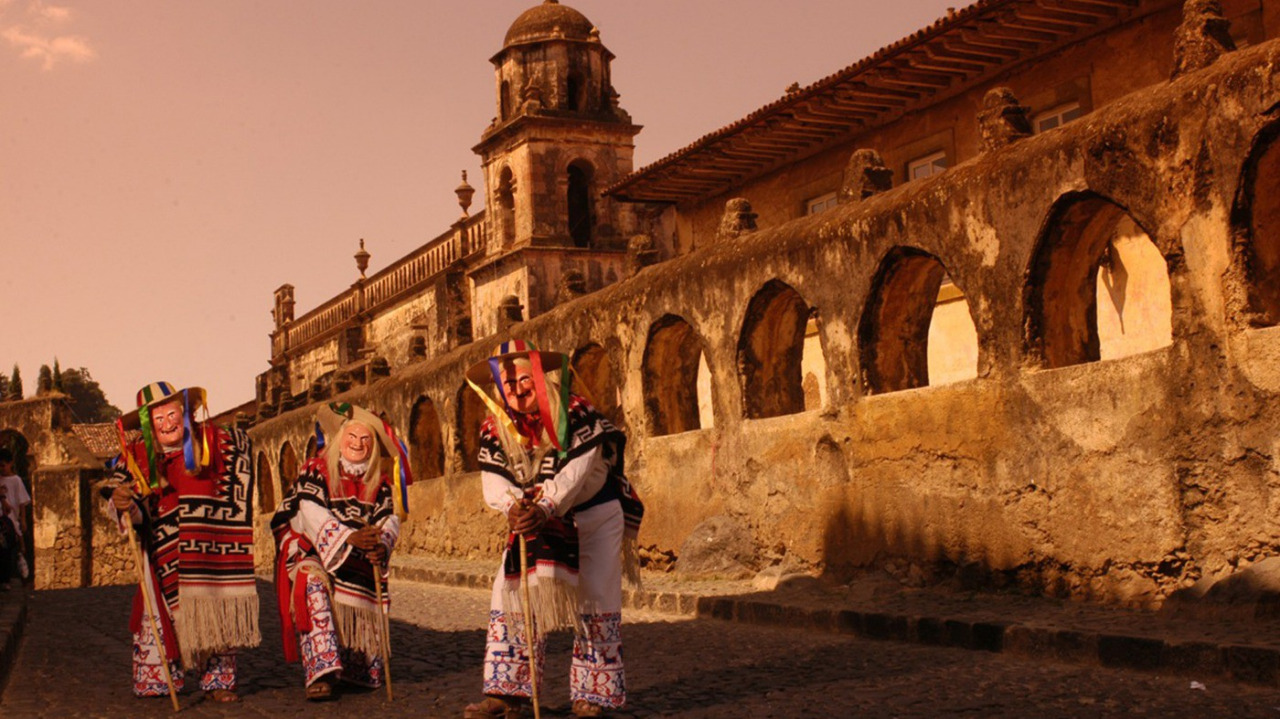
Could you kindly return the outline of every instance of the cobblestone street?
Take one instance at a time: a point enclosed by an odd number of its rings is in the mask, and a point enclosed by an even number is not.
[[[1280,717],[1280,690],[1216,680],[1195,691],[1187,678],[1054,663],[1021,661],[1001,655],[715,621],[630,611],[625,632],[631,703],[618,717],[998,716],[1075,717],[1129,716]],[[338,702],[319,705],[303,701],[300,667],[283,663],[270,585],[262,585],[264,646],[241,655],[242,703],[224,706],[202,701],[198,690],[182,694],[183,715],[206,717],[269,716],[365,716],[460,717],[463,705],[477,699],[487,592],[399,581],[393,588],[394,702],[388,704],[382,691],[344,694]],[[18,659],[0,702],[2,717],[161,717],[171,715],[168,700],[136,700],[129,693],[130,644],[126,625],[131,589],[125,586],[35,593],[29,605],[30,617]],[[553,637],[545,694],[546,716],[567,716],[568,639]]]

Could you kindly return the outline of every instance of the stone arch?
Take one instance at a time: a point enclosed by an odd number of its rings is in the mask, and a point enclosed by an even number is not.
[[[455,450],[459,456],[457,464],[461,472],[470,472],[479,471],[478,455],[480,428],[489,413],[483,402],[465,382],[457,392],[457,414],[456,419],[457,435],[455,439]]]
[[[275,484],[270,461],[265,451],[259,451],[256,460],[256,469],[260,511],[264,514],[275,510]]]
[[[12,428],[0,429],[0,448],[8,449],[13,455],[15,473],[24,480],[30,493],[32,471],[36,468],[34,458],[31,453],[31,443],[22,431]]]
[[[700,410],[700,367],[705,367],[703,342],[688,322],[675,315],[665,315],[653,324],[649,331],[641,367],[644,402],[652,436],[659,436],[700,429],[705,415]]]
[[[620,390],[618,378],[607,352],[600,344],[589,343],[574,351],[571,362],[578,379],[585,385],[586,393],[599,410],[616,426],[623,427],[623,419],[620,401]]]
[[[428,479],[444,475],[445,452],[440,419],[433,402],[427,396],[420,396],[411,411],[410,426],[410,453],[412,468],[415,479]]]
[[[1168,266],[1149,236],[1123,207],[1094,192],[1068,193],[1055,204],[1033,252],[1024,294],[1027,355],[1046,369],[1131,355],[1170,345],[1172,341],[1172,305]]]
[[[939,384],[976,375],[977,343],[973,320],[963,293],[950,280],[946,268],[937,257],[913,247],[894,247],[883,259],[874,277],[858,330],[860,363],[864,391],[869,394],[890,392],[929,386],[936,372]]]
[[[800,412],[806,410],[802,370],[806,344],[806,329],[813,318],[817,337],[817,315],[796,290],[780,280],[770,280],[758,291],[749,303],[738,343],[738,367],[743,393],[743,405],[746,418],[764,418]],[[818,365],[825,371],[825,365],[821,360],[821,347],[818,341]]]
[[[503,247],[508,247],[515,242],[515,182],[514,175],[510,167],[503,167],[499,175],[495,196],[498,234]]]
[[[1246,307],[1249,323],[1255,326],[1272,326],[1280,324],[1280,194],[1275,191],[1280,178],[1280,123],[1275,123],[1264,129],[1256,138],[1243,171],[1233,212],[1233,222],[1237,236],[1236,261],[1245,284]]]
[[[592,238],[592,195],[591,188],[594,176],[594,169],[587,160],[578,159],[569,164],[567,170],[567,210],[569,233],[574,245],[581,248],[591,247]]]
[[[299,471],[299,466],[296,453],[291,444],[287,441],[282,444],[279,452],[278,467],[280,479],[280,486],[283,492],[287,492],[296,481]]]

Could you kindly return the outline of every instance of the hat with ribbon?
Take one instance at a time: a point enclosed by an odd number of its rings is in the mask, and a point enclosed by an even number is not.
[[[136,409],[121,416],[116,422],[118,437],[126,466],[137,482],[140,491],[144,494],[159,486],[157,457],[160,450],[151,422],[151,412],[153,408],[171,401],[181,401],[183,408],[183,436],[182,445],[185,467],[191,473],[208,466],[210,459],[209,451],[208,426],[198,430],[192,423],[195,410],[204,409],[204,420],[208,419],[207,394],[205,388],[191,387],[179,390],[171,383],[159,381],[144,386],[136,395]],[[127,433],[130,429],[140,431],[146,451],[147,471],[145,476],[128,446]]]
[[[518,431],[507,410],[498,404],[481,385],[493,384],[504,404],[509,405],[501,375],[504,366],[517,360],[525,359],[529,361],[540,420],[553,446],[562,454],[568,450],[568,411],[571,381],[569,377],[561,377],[558,388],[550,387],[545,376],[547,372],[564,369],[572,370],[568,357],[564,354],[538,350],[531,341],[512,339],[497,346],[489,358],[477,363],[467,370],[466,379],[471,388],[478,394],[496,420],[514,434]]]

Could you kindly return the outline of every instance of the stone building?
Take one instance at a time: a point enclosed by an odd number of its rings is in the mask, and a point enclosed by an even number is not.
[[[384,412],[409,435],[416,476],[402,548],[430,556],[490,555],[502,542],[502,523],[483,507],[474,459],[481,407],[463,386],[463,370],[511,335],[570,353],[591,397],[629,432],[628,467],[648,506],[641,544],[677,554],[677,567],[696,568],[685,541],[727,527],[737,571],[750,572],[774,564],[838,576],[872,564],[926,579],[955,569],[1056,594],[1130,604],[1155,604],[1174,589],[1274,554],[1280,544],[1280,216],[1275,180],[1280,161],[1280,0],[980,0],[637,171],[630,164],[637,127],[618,105],[600,32],[575,10],[549,1],[517,17],[495,56],[497,118],[480,136],[485,211],[467,215],[474,189],[464,180],[458,191],[464,216],[422,247],[367,277],[368,252],[355,254],[360,276],[350,290],[295,318],[291,286],[277,289],[270,370],[259,378],[251,416],[263,516],[271,512],[302,458],[314,451],[312,403],[340,396]]]

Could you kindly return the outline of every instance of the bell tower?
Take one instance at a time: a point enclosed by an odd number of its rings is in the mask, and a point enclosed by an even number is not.
[[[473,311],[478,337],[498,330],[497,307],[503,299],[517,298],[533,318],[567,295],[558,291],[566,277],[585,278],[585,291],[593,291],[621,278],[627,240],[636,225],[633,207],[602,195],[602,191],[633,171],[634,138],[641,129],[620,106],[610,78],[613,54],[602,44],[599,31],[581,12],[551,0],[524,11],[508,29],[501,50],[490,59],[495,68],[496,116],[473,150],[482,157],[488,230],[485,260],[469,272],[476,286]]]

